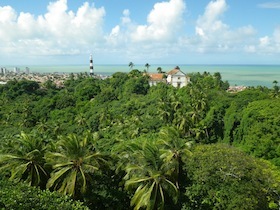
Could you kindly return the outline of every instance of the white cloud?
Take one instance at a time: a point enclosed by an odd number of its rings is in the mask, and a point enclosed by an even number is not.
[[[83,3],[76,11],[69,10],[67,0],[53,0],[47,7],[47,12],[38,16],[29,13],[21,12],[17,13],[12,7],[8,6],[0,7],[0,59],[7,55],[7,57],[14,54],[29,55],[72,55],[90,53],[94,48],[95,52],[105,56],[109,55],[118,62],[130,60],[137,63],[143,60],[150,63],[150,60],[159,61],[170,59],[169,62],[173,62],[172,58],[183,58],[187,55],[226,53],[240,53],[244,52],[251,53],[256,53],[275,54],[280,53],[280,27],[275,29],[273,34],[258,38],[256,29],[250,25],[241,26],[234,28],[224,21],[224,17],[230,8],[226,0],[212,0],[207,4],[203,13],[197,17],[195,21],[186,19],[186,9],[188,0],[165,0],[154,4],[153,8],[147,14],[146,22],[141,24],[136,22],[131,18],[136,15],[131,13],[130,9],[124,9],[118,23],[107,32],[103,32],[103,24],[105,17],[105,8],[96,8],[95,5],[87,2]],[[259,6],[263,8],[273,7],[276,8],[278,4],[264,4]],[[191,29],[195,32],[190,33]]]
[[[112,29],[112,30],[110,34],[110,36],[114,37],[118,36],[118,35],[120,32],[120,26],[118,25],[116,26]]]
[[[273,37],[273,38],[276,44],[280,44],[280,26],[279,26],[274,30]]]
[[[0,21],[3,25],[3,23],[8,23],[12,22],[16,20],[16,16],[17,16],[15,11],[12,7],[8,6],[3,6],[5,7],[0,7]]]
[[[171,51],[174,51],[178,38],[183,31],[184,17],[183,17],[186,7],[185,0],[170,0],[154,4],[153,8],[147,16],[147,23],[143,24],[138,24],[130,18],[131,12],[127,9],[124,10],[119,24],[112,28],[110,34],[106,36],[107,44],[112,49],[110,50],[118,53],[117,57],[121,55],[122,59],[133,60],[133,62],[141,62],[141,60],[145,60],[145,62],[151,62],[148,60],[157,60],[163,57],[168,56]]]
[[[266,3],[258,4],[258,7],[266,9],[280,9],[280,2],[264,2]]]
[[[280,27],[277,27],[274,31],[273,35],[271,37],[267,36],[261,37],[257,46],[256,45],[257,51],[258,53],[263,54],[273,54],[280,53]]]
[[[0,53],[25,53],[36,55],[59,55],[79,53],[81,51],[88,51],[101,40],[103,39],[103,21],[105,14],[105,8],[95,8],[94,5],[90,5],[87,1],[80,7],[78,9],[76,13],[68,10],[67,0],[59,0],[49,3],[47,9],[47,13],[36,17],[29,13],[20,12],[19,16],[11,6],[0,7],[0,44]]]
[[[130,16],[130,11],[127,9],[126,9],[123,11],[122,24],[127,24],[131,23],[131,20],[129,16]]]
[[[14,38],[16,29],[15,24],[15,22],[17,15],[15,10],[9,6],[3,6],[5,7],[0,7],[0,44],[1,48],[0,49],[3,47],[5,47],[5,43],[8,42]]]
[[[270,44],[270,40],[268,36],[264,36],[266,37],[263,37],[259,39],[260,43],[260,46],[265,47],[269,45]]]
[[[20,13],[19,18],[18,16],[17,22],[16,24],[18,29],[21,33],[21,37],[30,37],[38,35],[37,26],[36,20],[35,19],[33,15],[29,13]]]
[[[185,10],[186,6],[183,0],[171,0],[167,2],[155,3],[153,10],[149,14],[147,18],[147,24],[143,25],[138,25],[135,31],[131,35],[131,39],[136,42],[147,41],[168,41],[172,39],[182,25],[183,19],[183,14]]]
[[[244,47],[244,51],[248,53],[255,53],[257,51],[256,46],[250,45],[245,45]]]
[[[209,38],[207,37],[217,31],[222,31],[227,29],[227,25],[226,25],[219,19],[222,14],[227,10],[227,5],[225,1],[226,0],[219,0],[215,1],[211,1],[207,6],[203,15],[198,18],[197,23],[196,30],[196,34],[205,38]]]
[[[255,53],[261,55],[276,55],[280,53],[280,27],[276,27],[272,36],[264,36],[259,38],[255,44],[249,45],[245,47],[245,51],[251,53]]]
[[[186,45],[194,51],[202,53],[213,52],[230,52],[240,50],[240,48],[244,48],[243,44],[247,41],[247,42],[254,37],[256,31],[251,25],[241,27],[233,30],[230,26],[223,22],[223,16],[229,7],[226,2],[226,0],[214,0],[209,2],[205,9],[204,14],[199,16],[196,22],[195,32],[195,36],[190,38],[190,37],[184,38],[187,40],[182,40],[180,41]]]
[[[107,46],[110,46],[111,50],[120,51],[121,51],[126,48],[126,44],[130,33],[128,29],[131,25],[130,12],[127,8],[123,12],[123,16],[119,19],[121,19],[121,23],[112,28],[110,34],[105,36]],[[116,49],[112,49],[113,46]]]

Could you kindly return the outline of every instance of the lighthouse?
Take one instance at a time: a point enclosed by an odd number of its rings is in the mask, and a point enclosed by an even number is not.
[[[94,75],[93,70],[94,70],[93,65],[92,53],[90,56],[90,75],[93,76]]]

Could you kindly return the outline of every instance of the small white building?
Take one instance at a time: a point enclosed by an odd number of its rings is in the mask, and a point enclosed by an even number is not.
[[[177,88],[183,87],[190,83],[190,77],[188,77],[184,72],[183,73],[177,65],[175,68],[167,73],[167,84],[169,84],[175,87],[179,87]]]

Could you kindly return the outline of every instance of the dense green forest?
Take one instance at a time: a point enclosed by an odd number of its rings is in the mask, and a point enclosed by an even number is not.
[[[84,74],[72,75],[65,83],[63,88],[57,88],[51,80],[41,84],[26,80],[14,80],[0,86],[0,178],[0,208],[5,209],[50,209],[52,205],[60,209],[147,209],[151,210],[160,209],[184,210],[199,209],[214,209],[263,210],[280,208],[280,92],[276,81],[272,88],[262,87],[249,87],[245,90],[237,93],[227,93],[228,83],[223,81],[220,74],[198,73],[189,74],[192,83],[179,89],[163,83],[150,87],[148,83],[149,77],[136,69],[128,73],[119,72],[104,80],[94,78]]]

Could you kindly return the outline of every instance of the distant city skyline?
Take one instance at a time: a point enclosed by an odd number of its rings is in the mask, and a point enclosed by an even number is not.
[[[131,62],[138,64],[148,63],[153,64],[280,64],[280,0],[211,0],[135,0],[131,1],[123,0],[93,0],[87,1],[75,0],[30,0],[26,1],[10,0],[1,0],[0,5],[0,66],[9,65],[60,65],[89,64],[89,54],[93,54],[93,64],[125,64]]]

